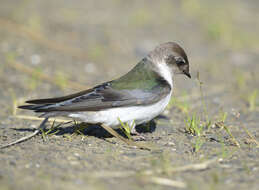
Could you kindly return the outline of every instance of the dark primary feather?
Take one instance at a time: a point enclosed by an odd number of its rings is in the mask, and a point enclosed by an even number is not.
[[[171,88],[169,84],[155,73],[150,67],[150,63],[147,59],[143,59],[139,64],[134,67],[131,71],[122,77],[116,80],[108,82],[87,90],[67,96],[55,98],[31,100],[27,101],[27,103],[35,105],[26,105],[18,107],[24,109],[34,110],[36,112],[67,111],[97,111],[114,107],[132,106],[141,105],[146,105],[158,102],[162,98],[166,96],[170,92]]]
[[[92,89],[83,91],[73,94],[61,97],[52,98],[42,99],[38,99],[30,100],[26,101],[26,103],[35,104],[42,104],[53,103],[57,103],[71,99],[82,95],[88,93],[88,91],[89,91]]]

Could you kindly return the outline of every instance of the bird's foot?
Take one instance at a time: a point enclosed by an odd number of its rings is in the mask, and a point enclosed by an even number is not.
[[[134,123],[130,123],[130,126],[132,126],[130,132],[131,136],[132,134],[131,138],[132,140],[137,141],[144,141],[147,139],[145,137],[138,132],[137,133],[135,126],[136,128],[136,124]]]
[[[131,138],[132,140],[137,141],[146,141],[146,137],[142,135],[136,131],[133,133],[131,131],[131,136],[132,134]]]

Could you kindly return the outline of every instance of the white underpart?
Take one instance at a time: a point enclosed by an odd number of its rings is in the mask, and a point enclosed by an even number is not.
[[[120,123],[118,119],[119,118],[122,122],[127,123],[125,122],[130,123],[134,120],[137,125],[151,120],[158,115],[163,112],[170,100],[171,95],[171,91],[166,97],[158,102],[151,105],[145,106],[135,106],[129,107],[113,108],[101,111],[95,112],[83,112],[71,113],[67,116],[77,119],[78,119],[84,122],[91,123],[102,123],[111,127],[115,127],[119,125]]]
[[[170,72],[170,68],[164,62],[160,62],[157,66],[160,74],[170,85],[171,86],[171,90],[169,94],[164,98],[157,102],[153,104],[145,106],[134,106],[128,107],[112,108],[100,111],[92,112],[84,112],[70,113],[68,116],[75,119],[78,119],[84,122],[91,123],[101,123],[109,126],[115,128],[119,125],[120,125],[119,118],[122,122],[131,124],[134,120],[136,125],[141,124],[145,122],[147,122],[151,120],[155,117],[162,113],[168,104],[170,100],[172,92],[173,86],[172,73]]]

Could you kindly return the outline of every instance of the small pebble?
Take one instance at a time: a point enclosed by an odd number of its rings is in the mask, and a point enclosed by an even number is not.
[[[31,64],[36,65],[40,64],[41,60],[41,57],[37,54],[33,54],[35,55],[31,55],[30,60],[31,60]]]
[[[77,153],[74,153],[74,156],[79,157],[81,156]]]

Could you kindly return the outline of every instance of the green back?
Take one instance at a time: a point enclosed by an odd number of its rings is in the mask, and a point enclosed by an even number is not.
[[[111,82],[111,84],[112,88],[121,90],[124,89],[129,89],[129,90],[133,89],[137,89],[150,90],[159,83],[158,76],[159,78],[158,74],[151,69],[151,65],[149,61],[145,58],[139,62],[132,70],[125,75],[118,79]]]

